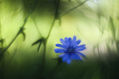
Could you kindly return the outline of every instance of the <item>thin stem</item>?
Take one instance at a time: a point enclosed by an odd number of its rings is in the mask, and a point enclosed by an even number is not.
[[[55,22],[55,19],[54,19],[51,25],[51,27],[48,35],[46,39],[45,38],[43,42],[44,48],[44,52],[42,56],[41,69],[40,74],[43,73],[45,66],[46,60],[45,56],[46,58],[46,48],[47,46],[46,45],[48,41],[48,39],[52,30],[53,27]],[[41,77],[43,77],[42,75]]]
[[[30,13],[24,20],[24,23],[23,24],[15,36],[5,49],[3,49],[2,53],[3,55],[5,51],[6,52],[10,46],[11,46],[18,36],[22,33],[26,23],[27,23],[28,19],[33,12],[34,12],[36,5],[38,2],[38,0],[36,0],[33,7],[33,11],[32,9]]]
[[[15,36],[8,45],[7,47],[0,51],[0,63],[3,58],[4,56],[4,54],[9,48],[17,38],[23,31],[26,23],[27,23],[29,17],[35,9],[36,5],[37,4],[33,5],[35,6],[30,14],[24,19],[24,23],[23,24]],[[4,61],[1,68],[0,66],[0,75],[2,79],[4,79],[4,71],[3,66],[4,68]],[[39,0],[36,0],[35,3],[38,3],[37,1]],[[1,30],[1,25],[0,28]]]
[[[10,43],[8,45],[2,52],[3,53],[7,51],[8,49],[13,43],[23,30],[26,23],[28,19],[28,16],[27,19],[26,17],[22,26],[17,33]]]
[[[2,37],[2,32],[1,21],[1,17],[0,20],[0,48],[3,48],[3,43],[4,41]]]
[[[58,9],[59,11],[60,0],[56,0],[55,2],[55,6],[56,8],[55,9],[54,18],[50,27],[51,27],[49,30],[48,34],[46,38],[47,39],[44,39],[43,43],[44,41],[43,45],[44,43],[44,51],[42,59],[42,65],[41,63],[42,67],[41,65],[42,71],[44,71],[45,65],[46,60],[45,62],[46,49],[46,45],[48,41],[49,37],[51,34],[53,27],[55,23],[56,19],[58,19],[59,14]]]
[[[60,0],[58,0],[54,3],[56,4],[56,8],[53,21],[51,25],[51,27],[48,34],[46,39],[48,39],[51,33],[51,32],[57,18],[58,20],[59,16],[59,11],[58,13],[59,10]]]
[[[49,31],[48,35],[46,39],[48,40],[49,37],[52,31],[53,27],[55,23],[56,18],[54,18],[53,23],[52,21],[51,27]]]
[[[43,41],[44,49],[44,51],[42,59],[41,69],[40,73],[43,73],[45,66],[45,61],[46,49],[46,41]]]
[[[38,27],[36,23],[35,23],[33,19],[32,20],[33,22],[37,31],[40,35],[42,37],[43,37],[41,33],[38,29]]]
[[[2,36],[1,33],[2,33],[1,30],[1,20],[0,23],[0,40]]]
[[[69,13],[77,8],[82,6],[82,5],[88,1],[89,0],[86,0],[76,6],[67,11],[63,14],[59,17],[62,17]]]

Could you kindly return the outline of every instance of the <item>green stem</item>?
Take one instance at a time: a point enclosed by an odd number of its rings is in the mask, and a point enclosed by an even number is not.
[[[56,3],[56,8],[53,21],[51,25],[51,27],[48,34],[46,39],[48,39],[50,35],[54,25],[57,18],[58,20],[59,16],[59,11],[58,13],[59,10],[60,0],[56,0],[55,5]]]
[[[81,6],[89,0],[86,0],[76,6],[65,12],[65,13],[60,16],[61,17],[62,17],[69,13],[77,8]]]
[[[17,33],[8,45],[7,47],[0,51],[0,62],[4,56],[4,54],[9,48],[17,38],[23,31],[24,28],[26,23],[27,23],[29,17],[35,9],[36,5],[35,3],[34,7],[35,6],[31,13],[24,19],[24,23],[23,24]],[[0,66],[0,78],[4,79],[4,71],[3,66],[4,68],[4,61],[1,68]],[[37,0],[34,2],[38,3]],[[0,28],[1,30],[1,25]]]
[[[6,52],[16,39],[21,33],[21,31],[22,33],[25,26],[26,22],[27,24],[28,19],[32,13],[33,13],[38,2],[38,0],[36,0],[34,3],[33,9],[28,16],[24,19],[24,23],[23,24],[15,36],[5,49],[2,50],[2,55]]]
[[[51,27],[49,30],[48,34],[46,38],[47,39],[44,39],[43,43],[44,41],[43,45],[44,43],[44,53],[43,54],[41,68],[42,68],[41,72],[44,71],[46,61],[44,60],[46,60],[45,55],[46,57],[46,49],[47,45],[46,47],[50,34],[51,35],[52,30],[55,23],[56,19],[58,19],[59,11],[58,13],[60,2],[60,0],[56,0],[55,2],[55,6],[56,8],[55,9],[54,18],[50,27]]]
[[[2,53],[6,52],[8,49],[13,43],[23,30],[26,23],[28,19],[28,16],[27,19],[26,17],[22,26],[19,30],[15,36],[5,49],[3,49]]]
[[[33,22],[37,31],[38,32],[40,37],[42,38],[43,37],[41,33],[38,29],[38,27],[34,20],[32,19]]]

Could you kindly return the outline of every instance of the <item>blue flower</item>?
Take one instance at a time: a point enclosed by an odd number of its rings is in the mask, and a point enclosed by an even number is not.
[[[69,38],[67,37],[63,38],[65,39],[60,39],[60,40],[62,44],[56,44],[57,47],[59,47],[59,48],[55,48],[55,52],[58,53],[62,53],[62,54],[58,56],[62,59],[63,62],[67,62],[67,64],[70,64],[72,60],[82,60],[82,57],[87,57],[82,53],[80,52],[83,51],[85,48],[86,50],[86,48],[85,44],[81,45],[79,45],[81,42],[81,40],[76,40],[76,36],[74,36],[73,39],[70,37]]]

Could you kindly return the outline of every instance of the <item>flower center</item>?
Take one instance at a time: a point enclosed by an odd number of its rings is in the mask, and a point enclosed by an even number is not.
[[[75,49],[71,47],[69,47],[68,49],[67,47],[66,53],[74,53]]]

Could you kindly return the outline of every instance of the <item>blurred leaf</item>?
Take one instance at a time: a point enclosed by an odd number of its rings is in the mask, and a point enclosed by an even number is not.
[[[0,39],[1,46],[2,44],[3,46],[4,40],[5,39]]]
[[[110,27],[114,38],[115,40],[115,28],[114,23],[112,17],[110,17],[110,25],[111,23]]]
[[[41,38],[39,39],[32,44],[32,46],[33,46],[43,41],[42,40]]]
[[[65,12],[59,17],[61,17],[71,12],[84,4],[89,0],[84,0],[83,2],[79,2],[79,4]]]
[[[40,49],[40,47],[42,42],[40,43],[39,44],[37,50],[38,52]]]
[[[25,32],[21,32],[21,34],[23,35],[23,39],[25,42],[26,36]]]
[[[36,7],[39,0],[23,0],[24,7],[24,11],[28,13],[34,12],[33,11],[35,7]]]
[[[0,43],[3,43],[5,41],[2,39],[0,39]]]
[[[59,18],[59,24],[61,27],[62,22],[61,18]]]
[[[40,49],[40,47],[44,39],[42,38],[41,38],[37,40],[31,45],[33,46],[37,44],[38,44],[37,51],[41,50]]]
[[[19,34],[20,32],[23,36],[24,41],[26,37],[26,35],[24,31],[25,30],[24,26],[22,26],[19,31]],[[26,22],[26,21],[25,20],[25,22]]]

